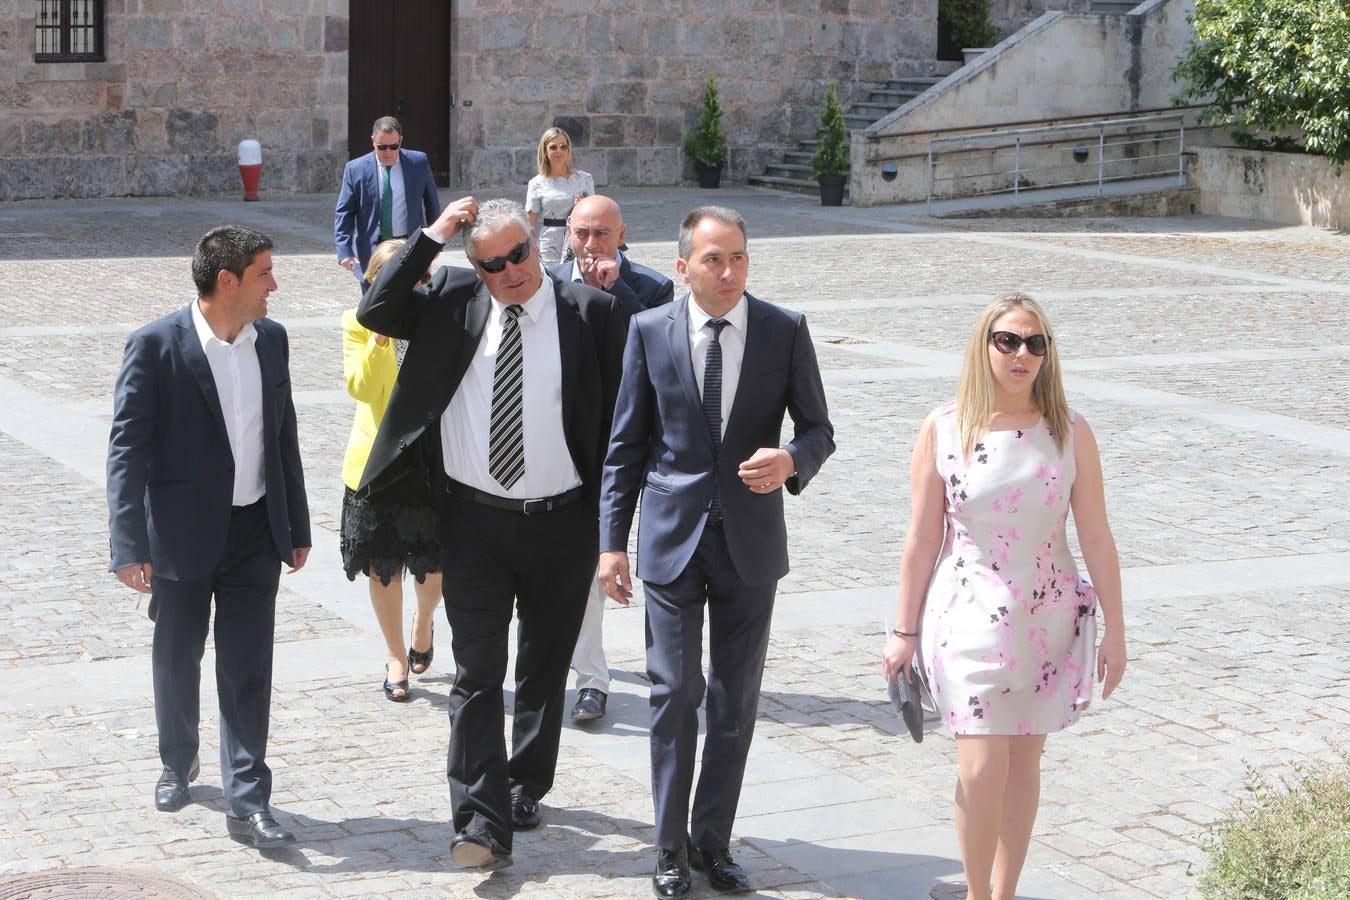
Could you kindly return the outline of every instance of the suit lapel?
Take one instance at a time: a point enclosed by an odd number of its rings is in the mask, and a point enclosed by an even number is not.
[[[577,380],[580,361],[581,323],[580,315],[571,298],[564,294],[563,281],[553,277],[561,365],[562,419],[565,431],[571,421],[578,389]]]
[[[450,394],[454,393],[472,362],[486,326],[487,319],[492,306],[490,294],[485,284],[478,282],[472,300],[466,305],[464,326],[459,353],[448,383],[451,387]],[[450,399],[448,395],[446,401],[447,405]]]
[[[748,403],[753,402],[747,397],[757,380],[756,376],[763,370],[766,364],[767,351],[765,337],[761,332],[763,311],[759,301],[746,292],[746,325],[745,344],[737,387],[731,408],[723,430],[723,444],[727,441],[739,418],[737,414]]]
[[[190,306],[181,311],[176,322],[176,337],[179,351],[198,384],[212,418],[228,443],[228,436],[216,385],[207,359],[198,338]]]
[[[667,326],[667,338],[672,356],[672,361],[689,402],[702,418],[702,399],[697,386],[692,360],[689,335],[689,323],[687,305],[691,300],[690,295],[685,295],[670,305]],[[703,433],[711,446],[713,439],[706,426],[698,429]]]

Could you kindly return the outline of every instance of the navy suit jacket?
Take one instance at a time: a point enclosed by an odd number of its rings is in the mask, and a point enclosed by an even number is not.
[[[673,282],[655,270],[630,260],[624,253],[621,257],[619,277],[607,292],[617,297],[631,316],[645,310],[672,302],[674,291]],[[552,267],[548,270],[550,275],[561,281],[571,281],[573,274],[573,262],[569,261]]]
[[[194,325],[189,305],[130,334],[116,386],[107,467],[111,569],[150,562],[156,576],[177,582],[209,577],[221,560],[231,519],[234,478],[234,460],[214,379]],[[293,548],[311,546],[310,527],[288,368],[288,337],[282,325],[265,318],[255,321],[256,351],[261,375],[266,505],[274,545],[282,562],[292,562]]]
[[[425,289],[416,286],[443,246],[419,230],[397,258],[384,266],[358,306],[357,321],[375,332],[410,342],[362,476],[360,488],[373,484],[400,454],[407,452],[425,436],[432,442],[431,456],[439,461],[439,420],[475,356],[491,307],[491,295],[472,270],[442,266]],[[584,285],[554,279],[562,376],[562,420],[569,453],[592,503],[598,502],[600,471],[618,387],[628,315],[615,297]],[[437,479],[444,475],[443,465],[437,465]]]
[[[356,256],[364,270],[374,247],[379,243],[381,210],[379,166],[374,150],[348,162],[344,168],[341,188],[335,211],[335,242],[338,261]],[[394,224],[395,231],[409,236],[432,222],[440,215],[441,207],[434,180],[426,155],[418,151],[401,149],[399,153],[407,212],[406,222]]]
[[[762,447],[778,447],[785,412],[794,421],[794,437],[783,447],[793,455],[797,473],[784,484],[790,493],[799,494],[835,448],[825,395],[805,317],[745,294],[748,309],[744,355],[738,385],[719,450],[715,447],[705,420],[690,353],[687,295],[672,303],[637,315],[630,325],[611,438],[602,478],[600,551],[625,551],[639,493],[641,500],[636,575],[654,584],[669,584],[683,572],[700,541],[715,481],[723,514],[725,539],[738,575],[748,584],[769,584],[789,572],[782,492],[753,494],[736,474],[741,463]]]

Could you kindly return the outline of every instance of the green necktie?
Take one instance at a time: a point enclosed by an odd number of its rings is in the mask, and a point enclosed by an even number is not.
[[[391,175],[391,167],[381,166],[381,230],[380,241],[387,240],[394,236],[393,223],[393,197],[390,179]]]

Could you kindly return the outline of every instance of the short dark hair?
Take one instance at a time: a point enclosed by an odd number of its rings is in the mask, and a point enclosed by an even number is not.
[[[272,250],[274,245],[269,237],[253,229],[236,225],[225,225],[213,229],[205,234],[198,243],[191,262],[192,277],[200,296],[208,297],[214,295],[218,273],[226,270],[240,278],[261,252]]]
[[[748,238],[744,217],[732,208],[709,205],[696,208],[687,213],[682,222],[678,237],[678,257],[688,261],[692,250],[692,231],[707,217],[739,228],[743,236]]]
[[[398,133],[401,139],[403,132],[402,125],[398,119],[392,116],[383,116],[376,119],[372,127],[372,135],[377,135],[384,132],[394,132]]]

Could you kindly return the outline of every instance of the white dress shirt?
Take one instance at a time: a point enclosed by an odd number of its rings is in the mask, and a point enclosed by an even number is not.
[[[721,435],[725,436],[727,420],[731,411],[740,375],[745,346],[746,325],[748,312],[743,294],[731,310],[723,317],[730,324],[723,328],[719,339],[722,349]],[[713,317],[703,310],[691,296],[687,304],[689,312],[689,331],[691,358],[700,398],[703,392],[704,370],[708,346],[713,336],[713,330],[705,325]]]
[[[407,208],[406,193],[400,155],[389,171],[392,196],[392,220],[393,236],[406,236],[407,218]],[[377,171],[377,177],[382,178],[383,174]],[[377,158],[377,168],[382,168],[379,164]],[[377,202],[379,198],[379,190],[377,190]],[[376,188],[383,188],[378,183]]]
[[[237,506],[250,505],[263,497],[265,489],[262,399],[262,380],[256,349],[257,332],[251,323],[244,325],[232,343],[216,338],[196,301],[191,307],[194,325],[214,380],[235,465],[232,505]]]
[[[487,323],[471,364],[440,420],[445,471],[451,479],[492,495],[514,499],[534,499],[557,495],[582,484],[566,443],[562,417],[562,378],[556,302],[552,280],[545,276],[538,291],[523,306],[523,313],[518,320],[522,344],[523,384],[522,408],[525,472],[509,490],[502,487],[489,473],[489,442],[492,396],[497,352],[501,341],[506,304],[492,297]]]
[[[580,258],[574,258],[571,274],[571,281],[575,283],[585,283],[585,279],[580,267]],[[623,259],[623,255],[621,251],[616,251],[615,264],[621,267]],[[619,276],[615,276],[617,281]]]

